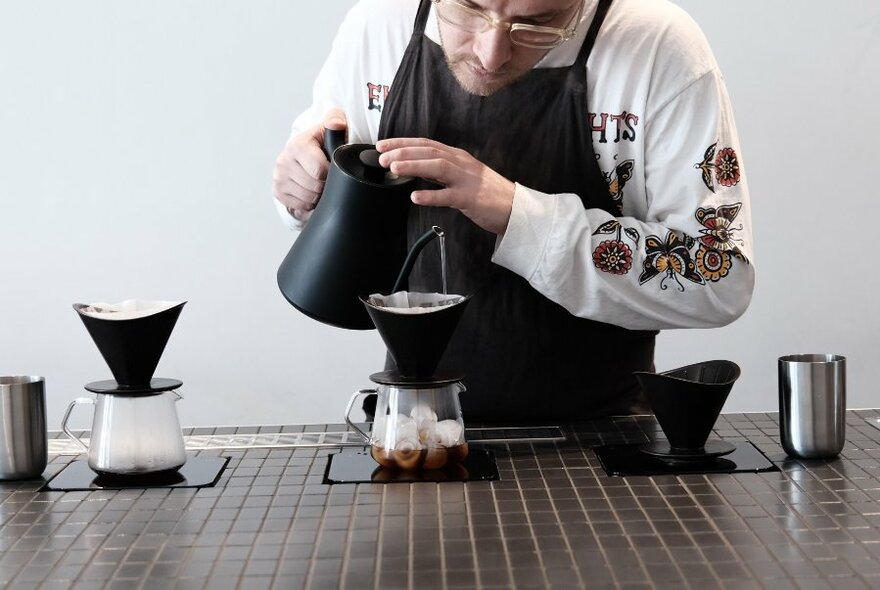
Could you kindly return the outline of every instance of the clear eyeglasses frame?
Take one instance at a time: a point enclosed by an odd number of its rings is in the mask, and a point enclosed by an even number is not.
[[[451,26],[470,33],[481,33],[493,28],[502,28],[507,30],[510,41],[515,45],[541,49],[552,49],[573,37],[586,5],[586,0],[582,0],[577,11],[569,21],[565,28],[560,28],[499,20],[482,11],[464,4],[457,0],[431,0],[436,6],[437,14],[440,19]]]

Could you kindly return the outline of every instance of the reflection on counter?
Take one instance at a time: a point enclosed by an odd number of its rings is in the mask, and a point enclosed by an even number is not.
[[[498,480],[499,476],[494,453],[488,450],[472,448],[467,456],[461,463],[448,465],[442,469],[424,470],[404,470],[378,466],[368,451],[344,451],[330,455],[324,479],[325,484],[354,483],[400,483],[457,481],[457,482]]]

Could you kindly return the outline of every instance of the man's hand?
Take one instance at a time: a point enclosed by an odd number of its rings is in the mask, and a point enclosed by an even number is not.
[[[332,109],[325,116],[321,123],[290,139],[276,159],[273,175],[273,196],[286,207],[296,219],[307,221],[324,191],[324,185],[329,169],[329,162],[322,149],[324,128],[335,130],[344,130],[348,127],[345,115],[340,109]]]
[[[413,191],[411,198],[415,204],[427,206],[445,206],[457,209],[485,230],[500,235],[506,230],[511,212],[515,188],[514,183],[492,170],[465,151],[432,140],[421,138],[395,138],[378,141],[377,150],[382,153],[379,163],[398,175],[417,176],[442,184],[444,188],[437,190]]]

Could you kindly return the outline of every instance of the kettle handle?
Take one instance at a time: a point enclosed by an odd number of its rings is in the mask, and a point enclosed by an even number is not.
[[[377,389],[362,389],[355,392],[352,396],[345,411],[345,421],[348,425],[352,429],[362,436],[365,442],[369,443],[371,436],[364,431],[354,423],[351,420],[350,415],[356,400],[363,395],[363,396],[377,393]]]
[[[346,130],[332,130],[324,127],[323,138],[323,149],[328,159],[332,162],[333,154],[338,147],[346,144]]]
[[[75,436],[68,426],[68,421],[74,407],[78,404],[89,404],[94,405],[96,401],[92,398],[83,397],[81,398],[77,398],[69,404],[62,419],[62,424],[61,422],[62,429],[67,436],[78,444],[88,453],[89,448],[82,440]]]

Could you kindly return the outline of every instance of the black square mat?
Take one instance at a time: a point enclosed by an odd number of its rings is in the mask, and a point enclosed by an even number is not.
[[[187,488],[210,487],[216,484],[228,462],[230,457],[189,457],[184,465],[174,473],[157,475],[127,476],[110,477],[99,475],[91,469],[85,459],[77,460],[69,464],[42,487],[39,491],[86,491],[93,490],[143,488]]]
[[[671,462],[643,453],[641,449],[645,443],[618,445],[606,445],[593,448],[606,474],[616,476],[640,476],[712,473],[763,472],[780,471],[753,443],[745,442],[734,442],[735,450],[729,454],[702,462],[683,461],[679,462]]]
[[[400,483],[456,481],[460,482],[498,480],[499,476],[494,453],[485,449],[475,449],[472,445],[468,455],[460,464],[437,470],[427,470],[409,471],[389,469],[378,465],[368,451],[344,451],[330,455],[324,478],[324,484],[349,483]]]

